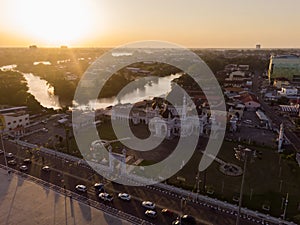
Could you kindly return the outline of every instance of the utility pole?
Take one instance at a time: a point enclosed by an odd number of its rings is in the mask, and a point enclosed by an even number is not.
[[[238,209],[238,213],[236,221],[236,225],[240,225],[240,220],[242,203],[243,191],[244,187],[245,177],[247,165],[248,157],[249,159],[253,157],[255,153],[254,151],[248,148],[244,148],[243,146],[237,146],[239,147],[235,149],[235,157],[239,160],[243,161],[244,163],[244,168],[243,173],[241,186],[240,191],[239,202]]]
[[[288,193],[287,193],[285,201],[285,203],[283,215],[283,220],[285,220],[287,207],[288,205]]]
[[[9,177],[10,171],[8,166],[6,154],[5,148],[3,140],[3,130],[1,130],[0,136],[1,142],[1,146],[3,151],[5,164],[7,171],[7,175],[9,179]]]

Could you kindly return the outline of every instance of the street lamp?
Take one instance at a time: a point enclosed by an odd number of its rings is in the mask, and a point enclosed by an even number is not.
[[[7,169],[7,175],[11,174],[10,173],[10,171],[8,165],[6,154],[5,148],[3,140],[3,136],[4,130],[2,130],[4,129],[0,130],[0,132],[1,146],[3,151],[4,157],[5,165]]]
[[[240,218],[242,202],[243,193],[243,189],[244,185],[246,171],[248,158],[249,159],[253,159],[253,158],[255,155],[255,151],[252,150],[248,148],[244,148],[243,146],[239,145],[238,148],[234,148],[235,152],[235,157],[239,160],[244,162],[244,166],[242,180],[240,191],[239,202],[237,219],[236,220],[236,225],[240,225]]]

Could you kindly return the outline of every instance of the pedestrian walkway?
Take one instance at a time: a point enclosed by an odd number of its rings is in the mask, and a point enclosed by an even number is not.
[[[0,169],[0,225],[17,225],[21,224],[42,225],[76,225],[96,224],[107,225],[129,225],[130,223],[108,214],[82,203],[39,185],[26,180],[21,176],[12,173],[8,178],[6,170]]]

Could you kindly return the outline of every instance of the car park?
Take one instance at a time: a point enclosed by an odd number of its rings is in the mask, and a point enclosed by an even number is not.
[[[155,209],[155,204],[153,202],[147,201],[143,201],[142,204],[142,206],[148,209]]]
[[[118,196],[119,198],[126,201],[130,201],[131,197],[129,194],[125,193],[119,193]]]
[[[146,210],[145,213],[145,215],[149,217],[154,218],[157,216],[157,212],[152,210]]]
[[[23,166],[20,166],[20,170],[23,171],[27,171],[28,169],[29,168],[25,165],[21,165]]]
[[[80,185],[76,185],[76,187],[75,187],[77,191],[84,192],[88,191],[87,190],[87,187],[85,185],[79,184]]]
[[[113,200],[113,196],[109,194],[104,192],[105,193],[100,193],[99,196],[99,198],[105,201],[109,201],[109,202]]]

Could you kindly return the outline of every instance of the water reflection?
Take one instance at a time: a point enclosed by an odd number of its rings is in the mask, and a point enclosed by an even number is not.
[[[12,65],[7,65],[0,67],[0,70],[3,71],[10,71],[16,68],[18,66],[14,64]]]
[[[41,64],[46,65],[51,65],[51,62],[47,61],[36,61],[38,62],[33,62],[33,65],[37,65]]]
[[[59,109],[61,108],[60,105],[58,96],[54,96],[54,88],[45,80],[41,79],[41,78],[30,73],[22,73],[27,82],[28,88],[29,88],[28,92],[33,95],[38,102],[44,107],[48,108]]]
[[[127,87],[124,87],[120,94],[118,98],[114,97],[108,98],[103,98],[96,100],[91,100],[88,105],[77,106],[78,108],[87,109],[85,108],[93,109],[97,109],[104,108],[115,105],[119,103],[123,104],[128,103],[133,103],[145,100],[146,99],[151,99],[155,97],[164,97],[167,93],[171,91],[172,86],[171,85],[171,81],[176,78],[180,77],[182,74],[178,73],[169,76],[163,77],[151,77],[141,78],[135,81],[130,83]]]

